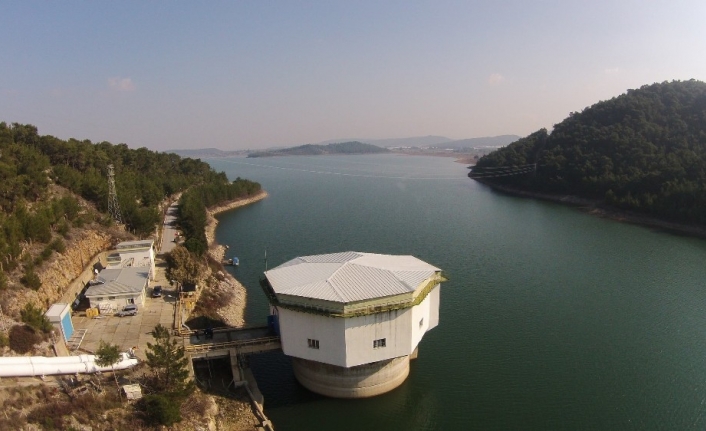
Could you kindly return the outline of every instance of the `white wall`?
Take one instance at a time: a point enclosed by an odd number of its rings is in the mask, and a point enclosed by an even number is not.
[[[112,305],[112,307],[119,311],[125,306],[131,303],[129,300],[133,298],[134,304],[138,305],[138,310],[141,312],[145,302],[145,293],[144,288],[141,294],[114,296],[114,300],[108,298],[113,298],[113,296],[103,296],[101,301],[94,297],[89,297],[90,306],[93,308],[97,308],[101,304],[108,303]]]
[[[350,318],[335,318],[300,312],[279,308],[279,323],[283,352],[287,355],[344,367],[349,367],[412,354],[425,333],[438,325],[439,313],[439,286],[436,286],[420,304],[415,307]],[[309,338],[319,340],[319,349],[310,349],[307,342]],[[374,348],[373,340],[386,339],[385,347]]]
[[[412,309],[408,308],[346,319],[346,331],[345,335],[347,350],[346,367],[354,366],[407,355],[411,354],[411,326]],[[386,339],[385,347],[374,348],[373,340]]]
[[[307,313],[302,313],[282,308],[278,308],[279,318],[280,334],[283,352],[287,355],[340,366],[344,366],[345,360],[344,319],[328,317]],[[319,349],[308,348],[308,339],[314,339],[319,340]]]

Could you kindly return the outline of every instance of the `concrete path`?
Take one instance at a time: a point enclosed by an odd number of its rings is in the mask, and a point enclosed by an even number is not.
[[[158,250],[159,255],[169,252],[174,248],[176,244],[174,241],[177,230],[174,224],[176,220],[178,207],[178,202],[175,202],[168,208],[166,212],[162,234],[162,241],[160,250]]]

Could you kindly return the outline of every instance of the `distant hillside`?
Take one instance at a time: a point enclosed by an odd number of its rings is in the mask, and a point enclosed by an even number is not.
[[[351,142],[335,143],[324,145],[319,145],[309,144],[295,147],[276,150],[256,152],[251,153],[247,156],[252,158],[261,157],[286,156],[299,155],[315,155],[338,154],[362,154],[385,153],[389,150],[375,146],[355,141]]]
[[[357,141],[385,148],[405,147],[413,147],[422,148],[431,147],[443,149],[470,149],[486,147],[499,147],[510,144],[520,138],[520,136],[514,135],[505,135],[490,137],[481,137],[458,140],[454,140],[447,137],[430,135],[425,136],[402,138],[380,139],[346,139],[346,141]],[[320,142],[319,145],[323,145],[343,141],[343,139]]]
[[[213,148],[205,148],[203,149],[192,149],[170,150],[164,152],[169,153],[176,154],[182,157],[197,158],[211,158],[226,157],[241,156],[247,154],[247,150],[228,151],[224,151],[219,149]]]
[[[453,141],[452,141],[436,145],[437,148],[460,150],[461,149],[495,148],[505,146],[520,139],[521,137],[517,135],[499,135],[501,136],[473,138]]]
[[[320,145],[325,145],[333,143],[355,141],[373,145],[386,148],[395,147],[424,147],[453,141],[451,139],[441,136],[433,136],[425,136],[402,138],[378,139],[371,139],[353,138],[329,140],[317,143]]]
[[[469,176],[491,185],[505,186],[524,191],[568,195],[591,199],[610,206],[636,211],[670,221],[706,224],[706,82],[692,80],[667,82],[645,86],[609,100],[598,103],[579,113],[573,113],[555,127],[551,134],[542,129],[508,146],[481,158]]]

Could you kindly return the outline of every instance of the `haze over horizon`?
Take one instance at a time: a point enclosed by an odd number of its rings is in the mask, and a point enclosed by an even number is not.
[[[192,3],[188,2],[52,3],[34,1],[5,3],[0,21],[0,38],[5,42],[0,53],[0,121],[35,124],[43,135],[120,143],[157,150],[213,147],[228,150],[298,145],[350,137],[381,139],[436,135],[457,139],[513,134],[523,136],[561,121],[571,113],[652,82],[695,79],[706,80],[706,28],[702,22],[706,12],[706,1],[624,1],[380,2],[226,2]]]

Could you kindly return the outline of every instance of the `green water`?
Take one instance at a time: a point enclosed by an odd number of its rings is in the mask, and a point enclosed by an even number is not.
[[[311,394],[296,383],[286,357],[280,354],[253,355],[250,362],[265,397],[265,410],[278,431],[301,430],[706,430],[706,264],[706,242],[593,217],[569,207],[497,194],[467,178],[465,166],[444,158],[381,155],[207,160],[215,169],[260,182],[271,196],[261,202],[221,215],[216,238],[242,261],[235,274],[248,288],[247,324],[264,324],[267,312],[266,300],[256,283],[264,268],[265,249],[269,268],[297,256],[350,250],[396,254],[411,254],[445,270],[451,279],[442,285],[440,325],[425,335],[407,382],[389,394],[366,400],[334,400]]]

